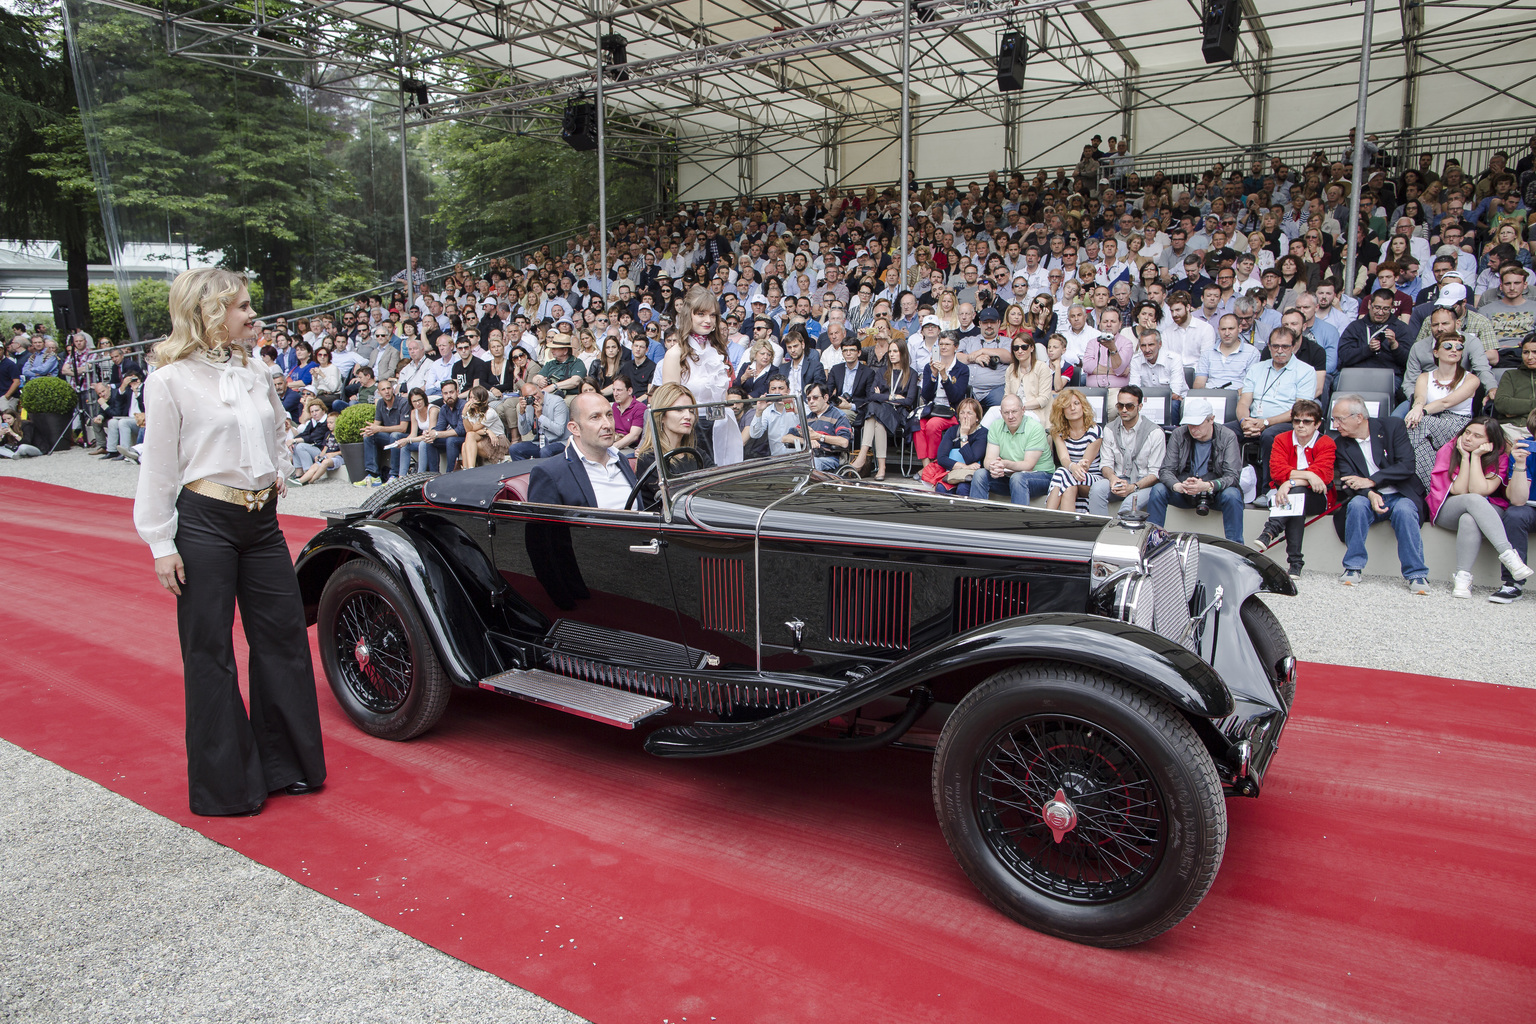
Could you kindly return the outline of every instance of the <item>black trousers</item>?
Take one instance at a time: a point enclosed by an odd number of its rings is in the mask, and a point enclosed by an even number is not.
[[[302,779],[318,786],[326,777],[314,676],[301,597],[292,561],[277,521],[275,500],[260,511],[183,490],[178,499],[177,547],[185,565],[186,581],[177,603],[178,627],[184,665],[189,802],[192,813],[209,815],[238,813],[259,808],[269,793]],[[239,690],[231,631],[237,602],[249,647],[249,716]]]

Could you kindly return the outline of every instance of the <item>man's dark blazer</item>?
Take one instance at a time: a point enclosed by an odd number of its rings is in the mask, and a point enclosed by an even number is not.
[[[1373,458],[1378,466],[1376,474],[1370,474],[1358,444],[1354,440],[1342,437],[1336,432],[1329,432],[1336,445],[1334,478],[1340,506],[1335,515],[1335,526],[1342,540],[1347,505],[1351,498],[1366,493],[1345,487],[1341,481],[1344,476],[1369,477],[1377,486],[1392,485],[1399,491],[1413,498],[1418,509],[1421,522],[1429,522],[1425,488],[1416,471],[1414,451],[1403,419],[1396,417],[1370,418],[1370,438]]]
[[[811,384],[816,383],[826,386],[827,379],[818,355],[814,352],[808,351],[802,361],[802,392],[809,388]],[[791,361],[787,356],[779,365],[780,372],[787,380],[791,379]]]
[[[562,455],[541,460],[530,470],[528,500],[537,503],[587,507],[597,507],[596,497],[587,473],[574,449],[574,443],[566,445]],[[620,457],[620,465],[623,475],[633,488],[637,481],[627,458]]]
[[[854,380],[851,393],[847,396],[854,406],[854,411],[850,419],[856,427],[865,417],[870,394],[875,378],[875,371],[863,363],[856,363]],[[827,380],[834,402],[844,397],[844,383],[848,373],[848,365],[844,362],[839,362],[827,374]]]

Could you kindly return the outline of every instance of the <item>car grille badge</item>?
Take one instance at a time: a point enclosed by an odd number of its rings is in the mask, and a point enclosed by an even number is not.
[[[1042,817],[1057,844],[1061,843],[1068,832],[1072,831],[1077,822],[1076,811],[1063,790],[1059,788],[1052,799],[1046,802],[1042,809]]]

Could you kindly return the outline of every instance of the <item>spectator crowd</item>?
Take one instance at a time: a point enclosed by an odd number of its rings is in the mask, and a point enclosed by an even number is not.
[[[1189,181],[1142,173],[1127,140],[1093,138],[1073,168],[910,185],[910,254],[900,255],[898,190],[824,191],[681,205],[670,216],[613,226],[604,266],[595,225],[556,246],[431,278],[415,263],[395,276],[392,289],[320,315],[264,324],[258,348],[291,415],[296,483],[315,483],[341,463],[334,419],[351,404],[373,405],[373,420],[362,429],[367,487],[403,475],[558,454],[569,440],[572,402],[589,391],[611,403],[619,451],[645,447],[648,399],[702,351],[719,348],[723,385],[744,400],[740,447],[776,455],[794,445],[777,395],[806,395],[817,465],[885,478],[895,460],[937,492],[1102,513],[1129,502],[1161,523],[1169,505],[1221,514],[1227,538],[1242,542],[1245,508],[1271,510],[1254,546],[1284,545],[1292,574],[1301,572],[1305,522],[1330,511],[1346,550],[1342,583],[1359,581],[1369,526],[1390,521],[1410,590],[1429,592],[1419,527],[1425,521],[1457,533],[1456,596],[1469,596],[1475,555],[1488,543],[1505,567],[1497,602],[1520,598],[1533,506],[1528,504],[1536,391],[1536,272],[1531,268],[1536,145],[1471,169],[1424,152],[1406,168],[1367,167],[1356,189],[1350,141],[1295,168],[1278,159],[1212,167]],[[77,385],[86,435],[104,458],[130,458],[146,426],[137,396],[146,369],[117,352],[18,330],[0,367],[0,407],[12,411],[20,385],[39,374],[61,374]],[[0,449],[28,455],[9,416]],[[723,462],[732,445],[714,424],[713,452]],[[1360,235],[1351,275],[1346,251],[1352,222]]]

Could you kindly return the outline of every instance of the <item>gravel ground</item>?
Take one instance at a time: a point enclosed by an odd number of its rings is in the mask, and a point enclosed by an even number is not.
[[[30,1022],[209,1022],[305,1021],[419,1024],[430,1021],[555,1024],[582,1018],[377,922],[127,799],[0,740],[0,898],[6,927],[0,929],[0,1019]]]

